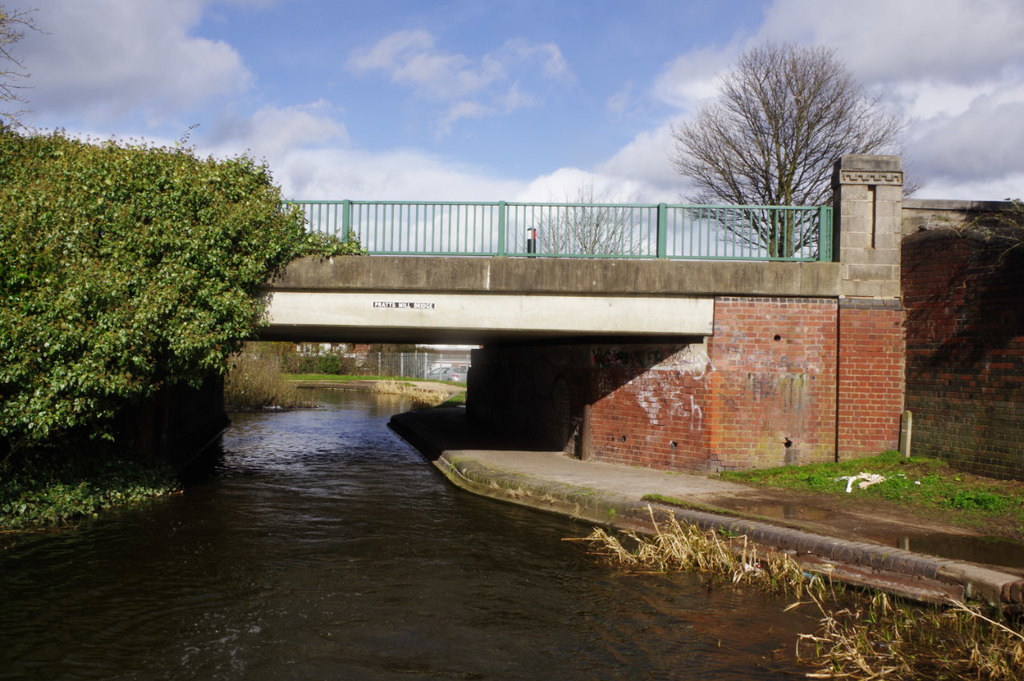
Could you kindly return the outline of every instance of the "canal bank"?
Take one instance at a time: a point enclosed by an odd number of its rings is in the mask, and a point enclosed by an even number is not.
[[[1019,608],[1024,607],[1024,569],[942,557],[879,542],[891,537],[904,538],[915,528],[925,535],[947,534],[952,538],[969,534],[956,528],[941,528],[910,516],[877,517],[850,510],[800,508],[788,492],[757,489],[708,477],[576,460],[558,452],[529,451],[514,441],[498,440],[494,432],[476,427],[460,408],[424,410],[395,415],[388,425],[427,458],[454,484],[475,494],[568,516],[586,522],[632,530],[652,531],[654,519],[673,515],[681,521],[706,529],[745,535],[755,543],[789,553],[809,571],[829,573],[843,582],[866,586],[928,602],[944,602],[972,598]],[[787,509],[782,518],[743,509],[763,510],[777,507]],[[673,504],[654,502],[644,498],[672,498]]]

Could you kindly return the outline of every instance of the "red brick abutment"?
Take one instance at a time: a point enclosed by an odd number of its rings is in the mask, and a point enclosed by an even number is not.
[[[714,297],[714,331],[709,337],[647,342],[490,345],[474,352],[469,379],[469,414],[472,419],[531,440],[532,447],[562,450],[580,459],[664,469],[704,472],[818,462],[869,455],[897,447],[903,399],[903,311],[897,300],[846,300],[835,297],[729,296]]]

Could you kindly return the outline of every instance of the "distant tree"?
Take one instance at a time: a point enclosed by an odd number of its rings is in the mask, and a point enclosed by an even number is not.
[[[587,255],[609,255],[631,253],[639,247],[638,235],[633,233],[637,220],[633,219],[635,209],[625,205],[610,203],[607,198],[599,195],[592,184],[584,184],[577,188],[575,196],[568,197],[564,205],[552,205],[538,223],[536,236],[539,254],[552,253]]]
[[[0,4],[0,124],[17,125],[19,115],[25,112],[11,109],[25,102],[18,91],[22,88],[14,82],[27,76],[23,64],[14,56],[13,47],[24,37],[24,29],[37,30],[30,17],[31,9],[11,12]]]
[[[675,145],[674,168],[693,182],[697,190],[689,199],[696,203],[723,203],[743,205],[821,205],[830,202],[833,161],[847,153],[882,153],[896,149],[904,121],[881,111],[831,49],[769,43],[742,54],[734,70],[723,78],[718,95],[700,109],[694,120],[673,130]],[[773,257],[784,257],[814,244],[818,236],[814,230],[794,234],[784,221],[753,218],[748,222],[721,225],[730,237],[746,245],[763,248]]]

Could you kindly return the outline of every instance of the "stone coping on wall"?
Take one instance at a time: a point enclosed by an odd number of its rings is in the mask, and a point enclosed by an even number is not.
[[[962,211],[966,212],[977,211],[984,212],[1002,210],[1010,206],[1013,202],[1007,201],[984,201],[962,200],[930,199],[922,199],[904,198],[902,204],[904,210]]]
[[[906,198],[902,201],[901,230],[904,237],[921,231],[938,229],[956,226],[989,213],[995,213],[1006,210],[1013,205],[1011,201],[981,201],[959,200],[919,199]]]

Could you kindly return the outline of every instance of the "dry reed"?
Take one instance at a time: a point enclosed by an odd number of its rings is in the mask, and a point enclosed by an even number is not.
[[[290,408],[310,406],[308,401],[303,400],[296,386],[286,381],[281,370],[279,357],[272,349],[256,343],[248,342],[243,345],[242,350],[232,358],[232,366],[224,381],[224,398],[227,405],[237,409]]]
[[[772,593],[791,593],[804,600],[791,604],[785,611],[812,604],[820,614],[818,632],[799,636],[796,645],[796,659],[815,667],[807,678],[878,679],[1024,679],[1024,636],[1019,619],[1001,622],[985,615],[981,609],[953,601],[946,607],[926,607],[901,601],[880,592],[872,595],[836,589],[829,579],[806,573],[791,556],[773,551],[760,551],[743,537],[727,537],[687,525],[670,516],[664,523],[657,523],[651,511],[655,532],[647,537],[624,531],[624,541],[598,527],[584,540],[591,544],[594,552],[618,564],[645,570],[694,572],[722,577],[735,584],[745,584]]]
[[[425,388],[398,381],[377,381],[373,387],[373,391],[380,394],[397,395],[411,400],[417,407],[432,407],[444,402],[448,395],[447,390]]]
[[[948,607],[922,607],[900,602],[883,593],[878,593],[846,607],[833,610],[820,598],[811,593],[811,598],[821,614],[818,633],[800,635],[796,647],[797,658],[817,665],[818,669],[808,677],[815,678],[892,679],[981,679],[1008,680],[1024,678],[1024,635],[1010,626],[985,616],[979,608],[952,601]]]
[[[770,592],[793,593],[799,597],[810,584],[799,564],[788,554],[761,551],[744,536],[729,537],[682,523],[671,514],[662,525],[657,522],[651,509],[651,518],[655,531],[654,535],[642,536],[632,532],[624,532],[627,542],[636,547],[630,550],[616,537],[597,527],[585,540],[598,548],[594,551],[627,566],[659,571],[684,571],[723,576],[734,584],[749,584]]]

